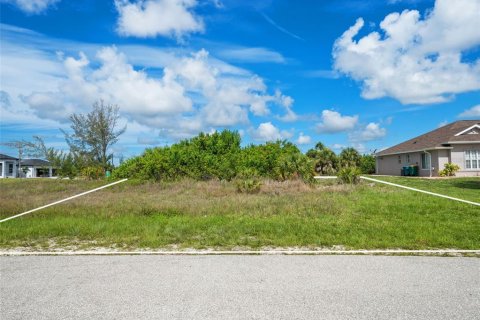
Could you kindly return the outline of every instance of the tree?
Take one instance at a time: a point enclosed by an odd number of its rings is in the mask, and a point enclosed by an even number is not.
[[[355,149],[351,147],[342,150],[339,156],[340,164],[342,168],[347,167],[360,167],[361,161],[361,156],[359,152]]]
[[[16,150],[17,150],[18,166],[16,169],[17,171],[17,176],[20,176],[21,164],[24,157],[25,156],[35,157],[39,156],[39,153],[35,143],[28,141],[21,139],[23,140],[16,140],[8,142],[1,144]]]
[[[71,122],[70,126],[74,133],[69,134],[62,130],[64,132],[66,140],[73,154],[78,158],[82,159],[87,162],[97,163],[105,169],[109,168],[109,162],[112,158],[112,154],[108,154],[109,148],[117,142],[120,135],[125,132],[126,126],[118,130],[117,128],[119,117],[119,110],[118,106],[114,105],[105,104],[103,100],[93,103],[93,110],[87,114],[72,114],[69,118]]]
[[[306,156],[314,160],[315,166],[315,171],[321,174],[333,174],[337,171],[338,167],[338,159],[335,153],[330,149],[320,142],[318,142],[315,147],[315,149],[311,149],[307,151]]]
[[[370,154],[366,154],[361,157],[361,161],[360,168],[362,173],[367,174],[374,174],[376,171],[376,160],[374,155]]]

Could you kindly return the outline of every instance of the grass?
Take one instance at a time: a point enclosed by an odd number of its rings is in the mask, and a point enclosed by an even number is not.
[[[374,177],[373,178],[406,186],[420,189],[462,199],[476,202],[480,202],[480,178],[437,178],[433,179],[429,178],[407,177]]]
[[[25,247],[43,249],[54,246],[80,248],[112,246],[128,249],[137,248],[235,248],[288,247],[297,246],[310,248],[340,246],[353,249],[379,249],[392,248],[415,249],[441,248],[480,249],[480,211],[478,207],[379,184],[363,183],[357,186],[338,185],[335,181],[322,181],[312,189],[299,181],[279,182],[265,181],[259,194],[239,194],[234,183],[216,181],[198,182],[185,180],[171,183],[143,183],[130,181],[45,210],[0,224],[0,248]],[[0,216],[5,217],[99,186],[102,182],[20,179],[0,180]],[[475,186],[478,179],[414,181],[410,183],[426,183],[412,186],[474,200],[479,191],[464,186]]]

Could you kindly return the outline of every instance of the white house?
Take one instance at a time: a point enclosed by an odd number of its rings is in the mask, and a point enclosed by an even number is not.
[[[21,159],[21,167],[18,171],[19,159],[4,154],[0,154],[0,178],[12,178],[23,177],[30,178],[49,177],[53,177],[55,174],[55,170],[48,161],[40,159]]]
[[[17,177],[17,173],[18,159],[4,154],[0,154],[0,178],[15,178]]]
[[[49,177],[53,177],[54,171],[52,167],[48,161],[40,159],[25,159],[21,161],[21,166],[20,175],[27,178]]]

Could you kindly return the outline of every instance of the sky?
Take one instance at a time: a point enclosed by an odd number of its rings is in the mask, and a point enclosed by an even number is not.
[[[363,153],[378,151],[451,122],[463,119],[480,119],[480,0],[385,0],[279,1],[217,0],[0,0],[0,143],[22,139],[29,140],[35,135],[42,136],[47,145],[63,150],[67,148],[61,129],[69,131],[69,116],[74,113],[89,113],[94,102],[100,100],[119,107],[121,124],[128,127],[112,150],[116,157],[131,157],[142,153],[145,148],[168,145],[203,132],[212,132],[224,129],[237,130],[246,144],[285,139],[295,143],[305,152],[320,141],[337,152],[351,145]],[[0,152],[15,155],[15,150],[0,145]]]

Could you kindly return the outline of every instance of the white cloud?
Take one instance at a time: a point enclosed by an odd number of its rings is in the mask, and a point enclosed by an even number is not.
[[[387,135],[387,130],[384,128],[380,127],[380,124],[378,123],[371,122],[366,125],[363,129],[354,132],[349,135],[349,141],[362,142],[376,140],[382,138]]]
[[[317,124],[316,128],[319,133],[336,133],[340,132],[349,131],[355,128],[355,127],[358,122],[358,115],[352,116],[343,116],[338,112],[330,110],[323,110],[321,117],[321,122]]]
[[[0,2],[4,2],[9,3],[15,5],[21,10],[29,14],[38,14],[44,12],[49,7],[55,4],[61,0],[3,0]]]
[[[250,129],[249,132],[253,139],[259,141],[273,141],[287,139],[292,137],[292,133],[288,131],[282,131],[275,126],[270,122],[261,123],[256,129]]]
[[[480,0],[459,0],[455,1],[437,0],[433,9],[423,20],[417,10],[406,10],[401,13],[388,14],[380,24],[381,32],[374,32],[362,37],[358,40],[354,40],[365,23],[361,18],[335,42],[333,50],[334,64],[335,69],[362,83],[362,95],[366,100],[390,96],[406,104],[417,104],[438,103],[450,100],[455,94],[480,89],[480,59],[473,61],[465,61],[462,55],[465,51],[477,47],[480,43]]]
[[[114,47],[102,47],[97,44],[82,43],[50,38],[33,31],[0,24],[2,35],[0,71],[1,96],[0,112],[2,116],[2,124],[21,124],[33,127],[66,128],[68,116],[73,113],[84,113],[89,111],[93,102],[99,98],[119,106],[122,118],[128,123],[127,132],[122,137],[121,145],[138,147],[138,141],[148,142],[145,137],[160,137],[162,142],[188,138],[199,133],[229,127],[240,130],[250,123],[250,118],[272,116],[272,109],[294,117],[293,99],[279,91],[271,92],[262,79],[248,70],[236,67],[210,55],[204,50],[192,53],[183,48],[151,48],[133,45]],[[292,132],[284,131],[280,133],[284,139],[291,137]],[[59,48],[65,49],[65,53],[54,53]]]
[[[133,2],[129,0],[115,0],[115,5],[119,14],[117,31],[122,35],[139,37],[143,38],[160,36],[181,38],[185,35],[191,33],[204,31],[204,24],[201,18],[196,15],[192,10],[197,4],[197,0],[137,0]]]
[[[306,144],[312,143],[311,142],[311,137],[307,135],[304,135],[303,131],[302,133],[301,131],[297,140],[297,143],[301,145]]]
[[[230,61],[236,62],[255,63],[263,63],[267,62],[272,63],[277,63],[282,64],[287,62],[284,56],[278,52],[266,48],[260,47],[233,47],[220,50],[217,53],[220,57]]]
[[[480,104],[475,106],[474,106],[471,108],[466,110],[460,114],[459,115],[458,117],[463,118],[475,118],[479,119],[480,117]]]

